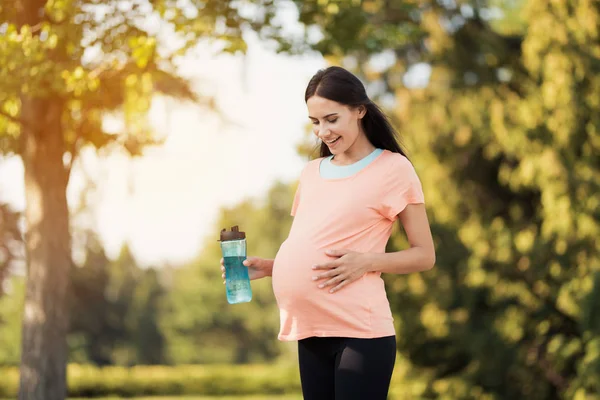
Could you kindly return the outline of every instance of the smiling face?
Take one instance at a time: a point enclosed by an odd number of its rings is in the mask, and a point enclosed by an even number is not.
[[[355,108],[351,108],[347,106],[325,98],[315,95],[307,100],[307,105],[310,119],[313,125],[313,133],[326,144],[331,152],[337,160],[346,158],[353,159],[352,154],[363,153],[373,149],[365,135],[361,125],[361,120],[365,114],[365,108],[361,106]]]

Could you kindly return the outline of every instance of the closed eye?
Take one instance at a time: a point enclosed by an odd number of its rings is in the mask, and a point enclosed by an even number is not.
[[[314,125],[318,125],[319,123],[319,121],[317,120],[312,120],[312,124]],[[337,120],[337,118],[331,120],[327,120],[328,123],[335,123]]]

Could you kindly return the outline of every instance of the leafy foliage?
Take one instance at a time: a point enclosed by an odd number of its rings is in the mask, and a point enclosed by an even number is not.
[[[73,266],[71,273],[72,277],[71,304],[71,326],[69,334],[70,357],[74,362],[87,363],[98,365],[148,365],[165,363],[164,344],[164,337],[158,326],[159,309],[164,293],[157,271],[151,268],[141,269],[125,245],[116,261],[110,261],[97,241],[92,238],[84,264],[80,266]]]
[[[462,1],[454,2],[417,1],[395,14],[390,1],[340,2],[314,1],[300,2],[304,21],[323,30],[323,39],[314,45],[337,62],[346,63],[366,80],[381,82],[381,94],[390,93],[396,97],[393,112],[425,189],[427,203],[437,246],[437,267],[428,274],[386,277],[399,330],[400,348],[417,372],[406,374],[421,397],[452,398],[514,398],[542,399],[598,394],[595,381],[600,366],[597,354],[598,332],[591,308],[597,306],[600,220],[600,160],[597,156],[600,121],[597,114],[600,65],[599,6],[596,2],[536,1],[523,2]],[[362,14],[376,27],[406,25],[405,20],[415,21],[420,34],[403,36],[411,45],[354,46],[352,40],[337,34],[336,16],[342,12]],[[406,87],[403,74],[417,63],[428,62],[431,72],[423,88]],[[373,59],[392,50],[393,60],[388,67],[373,67]],[[390,251],[407,247],[407,243],[398,232],[390,243]],[[377,43],[366,27],[356,29],[367,36],[361,43]],[[504,22],[488,18],[502,10],[499,5],[505,6]],[[324,8],[337,11],[324,16]]]
[[[20,154],[19,135],[23,126],[31,126],[32,122],[21,116],[21,95],[59,99],[65,103],[62,124],[66,146],[65,151],[73,160],[82,146],[91,145],[100,148],[114,142],[123,146],[133,155],[139,155],[144,145],[158,143],[146,118],[153,95],[160,94],[183,100],[200,102],[201,96],[193,91],[189,82],[178,74],[176,67],[178,58],[186,54],[200,41],[211,41],[220,45],[221,51],[233,53],[247,50],[242,35],[244,28],[275,35],[280,29],[272,20],[275,7],[271,0],[246,1],[243,5],[231,0],[155,1],[136,0],[125,4],[119,1],[69,1],[33,1],[31,7],[39,7],[44,16],[41,22],[35,25],[28,24],[27,13],[11,2],[0,7],[0,78],[3,84],[0,100],[0,151],[6,154]],[[122,132],[107,131],[102,119],[109,112],[122,117],[124,123]]]
[[[17,260],[22,260],[22,236],[19,228],[20,214],[14,210],[7,204],[0,204],[0,297],[2,297],[3,291],[3,285],[6,279],[9,275],[10,269]]]

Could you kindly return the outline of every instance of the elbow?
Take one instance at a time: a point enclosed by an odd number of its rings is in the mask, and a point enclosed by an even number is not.
[[[430,270],[434,267],[436,260],[435,250],[432,249],[428,251],[424,254],[422,266],[423,264],[423,271],[428,271]]]

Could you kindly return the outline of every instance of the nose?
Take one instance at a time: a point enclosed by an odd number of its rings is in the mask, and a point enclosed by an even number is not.
[[[316,130],[317,136],[321,139],[322,139],[328,135],[329,130],[323,125],[319,125]]]

